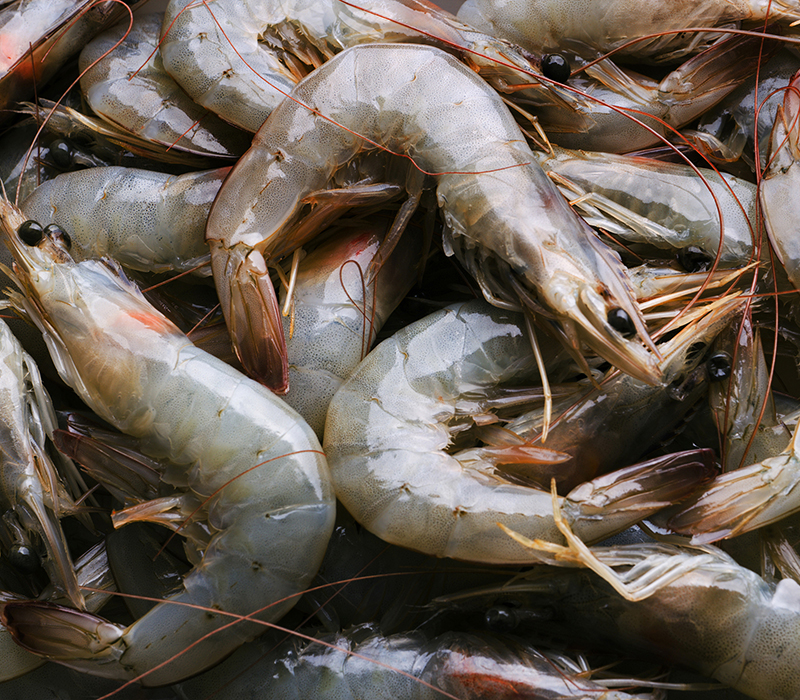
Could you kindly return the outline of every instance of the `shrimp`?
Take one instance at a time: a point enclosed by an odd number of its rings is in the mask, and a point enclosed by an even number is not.
[[[294,605],[296,594],[307,586],[321,561],[334,521],[334,501],[325,459],[313,432],[293,410],[263,387],[192,345],[188,338],[147,303],[133,285],[101,261],[72,262],[62,238],[22,239],[18,233],[25,217],[8,202],[0,204],[0,227],[15,258],[16,274],[28,297],[12,295],[43,331],[61,376],[102,419],[140,440],[145,454],[173,462],[162,476],[162,497],[116,515],[117,524],[147,519],[173,526],[188,538],[187,552],[193,565],[178,590],[126,628],[86,613],[34,603],[5,605],[2,620],[24,647],[77,669],[112,678],[129,679],[146,673],[145,684],[158,685],[173,682],[210,666],[262,629],[255,623],[227,626],[228,618],[206,613],[208,607],[274,621]]]
[[[213,205],[205,234],[211,248],[213,272],[225,318],[246,371],[278,388],[285,383],[277,306],[265,269],[305,241],[306,228],[292,235],[306,196],[326,185],[336,171],[361,153],[378,147],[403,154],[424,171],[436,174],[438,201],[446,222],[445,245],[479,281],[486,297],[505,304],[546,307],[568,347],[578,356],[583,343],[619,368],[652,384],[660,380],[655,349],[627,284],[620,261],[573,212],[537,164],[512,116],[495,92],[463,64],[435,48],[411,45],[375,45],[350,47],[308,76],[270,117],[254,139],[253,146],[235,166]]]
[[[518,383],[534,379],[536,362],[521,325],[523,319],[478,301],[445,308],[407,327],[372,351],[335,395],[329,407],[323,440],[337,497],[362,525],[386,541],[432,555],[488,563],[532,563],[538,559],[501,533],[498,522],[537,538],[558,540],[549,493],[507,479],[496,467],[504,464],[563,461],[565,455],[542,448],[533,449],[522,441],[517,446],[464,449],[448,455],[447,446],[471,424],[467,418],[487,412],[491,397],[501,383]],[[635,466],[578,486],[561,503],[584,538],[599,540],[638,521],[665,499],[677,498],[697,478],[704,481],[703,468],[697,472],[684,460],[702,462],[706,456],[689,453],[660,464]]]
[[[576,71],[566,86],[582,95],[583,101],[589,105],[587,109],[579,109],[568,101],[539,106],[537,95],[531,104],[539,124],[551,141],[566,148],[606,152],[624,153],[663,143],[678,128],[694,120],[733,91],[754,73],[761,60],[767,60],[780,46],[780,41],[753,37],[734,36],[718,42],[698,55],[694,56],[659,80],[653,80],[629,69],[618,66],[608,59],[591,64],[577,57],[572,57],[572,68]],[[514,99],[515,104],[524,109],[528,102],[526,91],[520,88]]]
[[[522,623],[526,610],[549,610],[548,632],[573,639],[578,634],[581,646],[592,645],[622,647],[634,655],[655,654],[661,662],[678,663],[691,667],[757,700],[785,700],[800,696],[800,585],[790,579],[769,583],[715,547],[690,548],[661,544],[640,544],[625,546],[591,548],[591,554],[611,570],[618,583],[616,590],[589,571],[533,571],[525,582],[511,583],[493,590],[469,593],[436,602],[441,606],[463,611],[485,610],[492,600],[514,601],[517,605],[516,618]]]
[[[249,136],[227,124],[192,101],[165,71],[157,47],[163,14],[142,15],[135,19],[129,33],[129,22],[124,22],[101,34],[88,43],[80,54],[81,88],[94,112],[111,123],[124,128],[139,136],[178,150],[232,159],[242,154],[249,145]]]
[[[109,24],[119,20],[124,10],[120,2],[93,2],[89,0],[18,0],[0,12],[0,114],[7,116],[11,114],[10,108],[19,100],[30,98],[35,93],[34,85],[43,86],[73,54],[77,54],[89,39]]]
[[[41,560],[55,587],[81,610],[84,606],[67,543],[58,518],[75,513],[75,506],[64,485],[53,461],[47,453],[46,440],[52,438],[56,422],[50,398],[42,384],[37,366],[12,334],[6,323],[0,320],[0,397],[0,428],[3,470],[0,485],[0,508],[4,515],[4,523],[16,530],[16,547],[23,546],[32,552],[37,550],[29,535],[35,532],[42,540],[47,556]],[[66,459],[61,465],[74,469],[74,465]]]
[[[706,169],[700,170],[700,175],[688,165],[665,163],[645,158],[583,151],[571,151],[557,147],[549,154],[537,154],[540,164],[589,223],[627,241],[677,253],[688,272],[698,272],[719,254],[719,266],[730,267],[747,265],[753,258],[753,233],[757,220],[757,190],[753,184],[740,178]]]
[[[580,97],[552,87],[549,81],[541,81],[538,60],[508,43],[473,29],[434,5],[416,0],[384,0],[370,3],[369,12],[334,0],[285,0],[281,2],[214,0],[200,3],[195,0],[170,0],[164,21],[161,51],[166,69],[195,101],[241,128],[255,132],[300,79],[344,48],[366,43],[409,42],[432,45],[458,55],[498,89],[507,90],[509,85],[528,83],[528,95],[539,104],[568,101],[577,108],[586,107]]]
[[[589,4],[573,0],[557,0],[530,2],[522,0],[465,0],[458,13],[459,19],[487,33],[508,39],[531,51],[538,52],[569,50],[592,58],[618,48],[633,39],[651,34],[687,28],[712,27],[737,22],[759,23],[781,21],[788,23],[800,19],[800,6],[793,0],[665,0],[642,3],[637,0],[609,0]],[[639,60],[662,61],[680,58],[706,44],[713,35],[690,32],[645,38],[619,52],[623,56]]]
[[[571,398],[554,407],[558,418],[553,421],[545,441],[543,437],[544,414],[541,409],[525,412],[506,423],[505,428],[525,444],[544,446],[569,456],[555,465],[543,464],[525,468],[522,478],[534,478],[544,489],[549,487],[551,478],[555,478],[562,494],[597,476],[638,460],[676,427],[708,389],[711,382],[723,379],[725,374],[710,375],[709,368],[712,341],[716,335],[733,323],[744,308],[747,299],[734,296],[713,302],[708,309],[698,311],[702,316],[687,325],[660,346],[665,385],[653,387],[627,375],[614,372],[597,386],[589,388],[578,400]],[[515,465],[507,465],[506,472],[517,475]]]
[[[404,235],[374,280],[364,280],[365,273],[378,252],[388,230],[387,225],[351,226],[308,255],[300,264],[295,281],[296,290],[292,300],[291,314],[284,317],[290,389],[284,399],[303,416],[321,439],[329,402],[337,390],[367,353],[387,317],[407,294],[416,279],[409,273],[422,256],[422,236]]]
[[[778,105],[783,101],[783,90],[800,67],[800,61],[795,53],[787,48],[780,51],[760,67],[757,74],[753,76],[701,117],[695,129],[685,129],[681,132],[702,153],[713,160],[731,163],[741,159],[751,170],[755,171],[755,155],[758,151],[761,169],[765,168],[769,151],[769,140]]]
[[[29,218],[43,224],[56,224],[69,233],[73,243],[72,254],[77,259],[111,257],[124,267],[150,272],[195,271],[202,276],[210,274],[208,267],[199,266],[209,256],[203,233],[211,205],[230,167],[175,176],[147,170],[109,166],[63,174],[40,185],[22,204],[22,209]]]
[[[770,139],[770,154],[767,168],[760,185],[759,195],[764,215],[764,222],[773,248],[795,288],[800,288],[800,245],[793,222],[800,167],[798,160],[800,154],[800,71],[791,81],[784,95],[783,104],[778,106]]]
[[[222,700],[247,697],[268,700],[298,697],[370,698],[374,700],[441,700],[454,697],[459,700],[547,698],[562,700],[595,697],[605,700],[653,700],[654,695],[611,690],[601,680],[596,682],[576,672],[577,663],[555,652],[542,652],[519,640],[501,640],[490,635],[451,632],[435,635],[421,630],[385,636],[372,625],[363,625],[343,633],[283,641],[277,634],[269,634],[211,671],[176,687],[180,699],[193,700],[214,689],[213,696]]]

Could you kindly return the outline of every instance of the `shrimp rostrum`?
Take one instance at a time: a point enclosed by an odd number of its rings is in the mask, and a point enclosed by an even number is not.
[[[14,255],[18,281],[28,296],[12,295],[42,330],[61,376],[100,417],[138,440],[145,455],[172,462],[161,476],[162,497],[138,506],[122,521],[149,520],[173,527],[186,537],[186,550],[193,567],[173,594],[125,629],[84,612],[34,603],[5,606],[3,620],[23,646],[77,669],[114,678],[129,679],[148,672],[145,683],[158,686],[194,674],[209,666],[263,629],[258,624],[236,624],[221,630],[231,618],[210,609],[274,620],[285,614],[315,574],[333,527],[334,505],[325,459],[308,424],[271,392],[193,345],[184,334],[146,302],[137,289],[106,261],[73,262],[59,237],[32,236],[20,213],[7,202],[0,204],[0,226]]]
[[[447,225],[445,245],[479,281],[488,300],[508,306],[526,305],[550,316],[567,346],[577,355],[584,344],[622,370],[653,384],[660,380],[655,351],[625,278],[621,262],[572,211],[568,204],[535,161],[523,135],[499,96],[468,68],[440,50],[420,45],[360,45],[342,52],[308,76],[270,116],[255,137],[252,147],[233,169],[214,203],[207,227],[213,270],[225,317],[243,364],[253,376],[280,385],[280,373],[265,367],[265,356],[274,360],[281,328],[267,267],[305,242],[307,227],[297,225],[307,209],[303,199],[328,185],[334,173],[364,152],[380,149],[412,159],[417,168],[436,177],[437,199]]]

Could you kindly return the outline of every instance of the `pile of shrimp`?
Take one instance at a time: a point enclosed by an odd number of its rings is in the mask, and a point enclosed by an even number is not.
[[[146,4],[14,1],[0,7],[4,134],[0,135],[0,306],[0,504],[0,697],[131,698],[676,698],[689,689],[711,698],[800,699],[800,391],[798,387],[800,255],[796,232],[800,158],[800,0],[543,2],[466,0],[455,15],[423,0],[169,0],[158,13]]]

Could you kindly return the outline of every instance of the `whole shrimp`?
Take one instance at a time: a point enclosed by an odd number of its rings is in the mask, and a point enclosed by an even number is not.
[[[254,138],[253,146],[235,166],[212,207],[206,233],[211,249],[213,271],[225,318],[247,372],[277,387],[285,384],[277,305],[265,269],[306,241],[309,229],[295,226],[305,211],[304,199],[313,192],[325,187],[337,170],[362,153],[379,148],[400,153],[437,178],[437,200],[446,220],[445,250],[454,253],[480,283],[486,297],[511,306],[545,307],[566,344],[578,356],[583,343],[620,369],[653,384],[660,379],[654,347],[635,304],[620,261],[575,214],[536,162],[512,116],[499,97],[477,75],[447,54],[427,46],[379,44],[353,47],[339,54],[308,76],[270,117]]]
[[[741,566],[721,550],[711,546],[692,549],[663,544],[640,544],[623,546],[590,548],[591,554],[612,573],[606,575],[616,582],[614,588],[590,571],[534,571],[525,582],[508,584],[493,590],[471,592],[438,602],[461,611],[484,610],[494,601],[514,601],[518,621],[523,624],[526,611],[545,608],[552,613],[547,622],[548,633],[579,640],[581,646],[622,647],[634,655],[655,654],[661,662],[678,663],[691,667],[757,700],[796,700],[800,695],[800,585],[790,579],[769,583],[752,571]]]
[[[230,168],[221,168],[176,176],[142,169],[109,166],[62,174],[40,185],[23,203],[21,208],[30,219],[46,225],[56,224],[66,231],[72,240],[71,254],[77,259],[97,258],[109,255],[123,266],[142,271],[159,272],[196,270],[198,274],[207,275],[211,272],[200,264],[208,255],[208,247],[204,240],[203,233],[211,204]]]
[[[275,634],[269,634],[239,652],[215,669],[175,687],[180,699],[193,700],[214,689],[213,696],[222,700],[247,697],[269,700],[291,697],[348,699],[368,697],[372,700],[479,700],[483,698],[518,700],[541,698],[561,700],[595,697],[605,700],[645,700],[656,696],[647,693],[632,695],[623,691],[611,690],[601,681],[596,682],[577,671],[580,667],[576,662],[555,652],[543,652],[520,640],[503,640],[491,635],[450,632],[436,635],[422,630],[385,636],[372,625],[363,625],[340,634],[283,641]]]
[[[528,563],[537,561],[536,555],[503,535],[497,526],[500,522],[533,538],[561,540],[553,519],[553,506],[549,493],[508,478],[499,466],[541,462],[557,464],[568,456],[519,441],[515,446],[460,448],[457,441],[448,453],[448,446],[475,420],[484,423],[500,384],[521,384],[536,379],[534,355],[523,331],[521,315],[500,311],[480,300],[447,308],[406,327],[372,351],[335,395],[328,409],[324,441],[337,497],[362,525],[386,541],[433,555],[489,563]],[[692,462],[705,460],[704,454],[688,454],[656,464],[636,465],[582,484],[559,502],[582,537],[597,541],[631,525],[667,499],[678,498],[697,479],[704,480],[703,468],[695,472]]]
[[[307,585],[321,561],[334,521],[334,503],[326,463],[314,434],[296,413],[265,388],[195,347],[175,326],[152,308],[128,281],[106,263],[97,261],[72,262],[61,238],[28,236],[21,213],[7,202],[0,204],[0,227],[14,255],[17,276],[28,297],[13,295],[43,332],[62,377],[99,416],[122,431],[140,439],[143,452],[174,464],[162,474],[163,497],[117,515],[117,521],[153,520],[174,527],[188,538],[187,551],[193,566],[178,590],[126,629],[82,612],[34,603],[6,605],[2,620],[29,651],[44,648],[49,658],[96,675],[128,679],[147,673],[144,683],[158,685],[189,676],[215,663],[238,645],[263,631],[256,623],[224,627],[230,618],[206,612],[210,608],[274,621],[294,605],[294,595]]]
[[[131,28],[126,20],[96,37],[84,47],[80,55],[81,88],[94,112],[111,123],[120,126],[137,135],[176,150],[232,159],[244,152],[249,145],[249,136],[196,104],[163,69],[158,43],[163,14],[137,16]]]
[[[519,0],[466,0],[458,11],[459,19],[487,33],[508,39],[534,52],[557,51],[567,49],[592,58],[618,48],[633,39],[660,32],[670,32],[662,36],[644,38],[618,52],[624,56],[637,60],[665,61],[681,57],[701,46],[717,35],[692,32],[681,33],[669,31],[687,28],[710,27],[736,22],[763,23],[768,20],[788,23],[800,18],[800,6],[793,0],[654,0],[643,4],[637,0],[608,0],[604,2],[587,3],[574,0],[545,0],[534,2]]]
[[[432,45],[457,55],[499,90],[507,90],[509,85],[528,84],[528,96],[539,104],[568,101],[578,109],[588,107],[579,97],[553,87],[549,81],[541,81],[538,60],[509,43],[469,27],[448,12],[421,0],[384,0],[369,3],[368,11],[336,0],[283,0],[279,2],[220,0],[171,0],[165,14],[161,51],[166,69],[194,100],[233,124],[254,132],[298,81],[333,55],[350,46],[367,43],[407,42]]]

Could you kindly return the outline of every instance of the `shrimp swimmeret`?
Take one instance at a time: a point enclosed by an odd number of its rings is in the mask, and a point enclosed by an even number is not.
[[[171,494],[136,507],[128,520],[150,520],[176,528],[187,538],[193,567],[178,590],[126,629],[89,614],[34,602],[5,607],[3,620],[25,647],[79,670],[126,680],[150,671],[143,682],[161,686],[206,669],[264,629],[256,624],[225,626],[231,619],[174,602],[182,602],[239,614],[257,613],[258,620],[277,620],[291,607],[318,569],[333,526],[334,502],[325,459],[313,432],[297,413],[260,385],[194,346],[174,325],[150,306],[132,285],[103,261],[72,262],[60,238],[41,237],[41,228],[27,226],[20,212],[8,202],[0,202],[0,227],[13,254],[19,282],[29,298],[13,295],[43,332],[60,375],[98,415],[122,431],[139,438],[144,453],[174,463],[162,476],[162,489]]]

